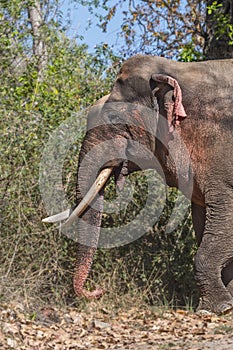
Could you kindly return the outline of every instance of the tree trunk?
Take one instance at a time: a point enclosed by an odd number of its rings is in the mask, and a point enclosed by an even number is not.
[[[204,50],[204,54],[207,59],[218,59],[233,58],[233,45],[230,44],[231,39],[229,35],[229,29],[227,29],[227,25],[223,23],[223,19],[227,20],[228,24],[233,26],[233,4],[232,0],[224,0],[220,1],[217,1],[218,5],[223,5],[218,7],[209,14],[207,8],[206,19],[206,37]],[[206,0],[207,7],[213,5],[214,2],[216,2],[215,0]]]
[[[45,42],[45,33],[43,33],[43,27],[44,23],[42,13],[42,9],[40,5],[40,1],[39,0],[35,0],[33,4],[29,8],[29,19],[31,23],[33,35],[33,53],[35,57],[36,57],[38,61],[38,65],[39,79],[42,80],[43,74],[43,70],[47,63],[47,48]]]

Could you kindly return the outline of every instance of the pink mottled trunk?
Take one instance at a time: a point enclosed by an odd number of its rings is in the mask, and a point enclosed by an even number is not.
[[[97,290],[90,292],[85,289],[85,283],[91,267],[94,255],[97,249],[100,231],[103,206],[103,190],[101,192],[83,214],[79,220],[77,228],[78,232],[78,242],[79,244],[77,254],[77,259],[73,282],[74,290],[78,296],[84,296],[88,298],[96,298],[102,295],[102,290]],[[97,168],[98,160],[91,160],[87,168],[85,167],[84,171],[78,171],[77,188],[77,201],[80,202],[84,194],[83,189],[87,192],[93,182],[93,170]],[[84,140],[79,158],[79,169],[86,153],[94,144],[89,144],[88,140]]]

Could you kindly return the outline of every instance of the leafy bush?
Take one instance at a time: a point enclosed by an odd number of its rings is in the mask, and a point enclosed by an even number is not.
[[[39,79],[36,61],[32,59],[24,70],[18,74],[9,74],[10,68],[6,62],[2,65],[3,75],[2,83],[0,88],[2,99],[0,107],[1,117],[1,136],[2,142],[0,146],[1,162],[1,236],[0,257],[3,294],[10,289],[14,293],[27,291],[27,293],[42,291],[46,293],[56,292],[62,299],[63,292],[71,282],[70,264],[73,264],[74,256],[70,247],[74,244],[65,237],[60,235],[56,228],[44,226],[40,219],[46,215],[41,201],[38,182],[41,157],[44,148],[52,132],[65,120],[74,113],[92,104],[96,100],[108,92],[112,81],[111,66],[110,64],[108,78],[104,75],[106,68],[104,64],[107,59],[100,51],[94,56],[89,54],[85,46],[79,46],[65,38],[56,38],[48,65],[45,70],[43,80]],[[77,165],[73,162],[66,174],[68,176],[74,172]],[[77,135],[77,142],[79,145],[84,131],[79,130],[81,135]]]

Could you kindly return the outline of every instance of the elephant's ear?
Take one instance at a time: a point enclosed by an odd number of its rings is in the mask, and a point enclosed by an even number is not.
[[[169,131],[172,132],[177,124],[178,126],[180,122],[187,117],[184,107],[182,103],[182,92],[177,80],[167,75],[161,74],[153,74],[151,77],[151,87],[155,96],[157,97],[159,108],[161,113],[166,115],[169,127]]]

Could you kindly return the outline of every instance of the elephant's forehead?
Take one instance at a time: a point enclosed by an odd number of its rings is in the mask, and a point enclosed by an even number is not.
[[[118,77],[123,79],[124,80],[131,76],[135,76],[146,77],[150,74],[151,74],[152,69],[152,65],[155,61],[155,57],[142,55],[138,55],[131,58],[124,62],[119,72]]]
[[[149,69],[145,69],[145,67],[133,67],[129,65],[124,65],[126,66],[123,66],[118,75],[118,79],[122,79],[124,81],[128,79],[133,77],[136,78],[140,78],[149,79],[147,78],[151,75],[151,71]]]

